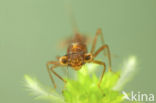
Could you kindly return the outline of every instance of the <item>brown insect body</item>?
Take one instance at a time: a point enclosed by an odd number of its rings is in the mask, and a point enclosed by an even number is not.
[[[74,40],[70,40],[72,41],[69,45],[67,51],[68,66],[70,66],[75,70],[79,70],[84,63],[85,65],[85,59],[84,61],[85,57],[85,54],[88,52],[87,47],[85,42],[86,42],[84,38],[86,37],[82,37],[80,34],[76,34],[73,39]]]
[[[100,80],[98,85],[100,86],[100,84],[103,78],[105,70],[106,70],[106,66],[104,62],[102,61],[95,60],[95,57],[97,57],[101,51],[105,51],[103,52],[108,54],[107,55],[109,63],[109,71],[111,71],[111,59],[109,47],[108,45],[104,43],[103,36],[101,29],[98,29],[94,38],[92,45],[91,51],[89,52],[88,52],[86,43],[87,39],[85,36],[81,35],[80,34],[76,32],[74,37],[70,40],[68,41],[69,43],[67,50],[67,54],[59,58],[58,57],[59,61],[49,61],[47,64],[47,69],[51,80],[54,85],[55,89],[56,87],[56,85],[53,78],[51,73],[52,73],[60,79],[66,83],[66,80],[65,80],[58,74],[54,71],[54,69],[61,66],[63,67],[68,66],[72,67],[76,71],[81,69],[82,65],[84,65],[86,63],[90,63],[90,62],[98,64],[103,66],[104,67],[103,70]],[[95,50],[96,43],[99,36],[100,36],[102,42],[102,46],[96,51]],[[52,66],[50,67],[48,66],[52,64]]]

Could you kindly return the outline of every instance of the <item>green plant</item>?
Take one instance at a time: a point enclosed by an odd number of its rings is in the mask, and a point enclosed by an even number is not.
[[[125,64],[122,70],[121,70],[117,72],[106,72],[102,81],[100,87],[97,85],[99,81],[98,77],[95,75],[95,71],[98,67],[97,65],[93,64],[89,64],[89,66],[83,66],[80,71],[77,72],[77,76],[78,78],[76,80],[66,79],[67,80],[67,84],[66,84],[62,94],[57,93],[54,89],[47,87],[43,86],[35,79],[27,75],[25,75],[26,85],[38,99],[43,99],[48,100],[53,103],[122,103],[120,102],[124,101],[124,96],[121,91],[124,86],[130,79],[134,73],[135,70],[134,70],[136,62],[136,58],[133,56],[129,58],[129,59]]]

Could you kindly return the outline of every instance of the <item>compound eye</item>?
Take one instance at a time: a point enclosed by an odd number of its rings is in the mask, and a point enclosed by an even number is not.
[[[87,53],[87,55],[86,53],[84,57],[85,61],[91,61],[92,59],[92,54],[91,53]]]
[[[60,61],[61,64],[66,65],[68,62],[67,56],[62,56],[59,61]]]

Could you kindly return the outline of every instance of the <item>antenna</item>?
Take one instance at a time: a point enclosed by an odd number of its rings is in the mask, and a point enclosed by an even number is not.
[[[67,10],[68,15],[71,23],[71,25],[73,29],[73,33],[76,34],[78,33],[78,29],[75,17],[73,12],[72,3],[71,5],[71,0],[64,0],[67,1],[65,5]]]

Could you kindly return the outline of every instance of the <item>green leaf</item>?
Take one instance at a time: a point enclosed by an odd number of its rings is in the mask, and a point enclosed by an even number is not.
[[[134,73],[136,62],[136,58],[133,56],[129,58],[127,62],[125,62],[123,69],[118,71],[119,72],[105,72],[104,76],[100,85],[100,87],[98,86],[99,80],[99,78],[95,74],[95,70],[99,69],[98,68],[98,65],[94,64],[91,63],[82,67],[80,71],[77,72],[77,79],[75,80],[69,79],[71,78],[65,79],[68,81],[67,82],[63,91],[62,94],[57,93],[55,89],[45,86],[41,85],[41,83],[34,78],[30,77],[29,75],[25,75],[25,84],[27,88],[32,92],[30,93],[36,96],[36,99],[42,99],[50,101],[52,103],[119,103],[123,102],[125,98],[121,91],[124,86],[130,79]]]

